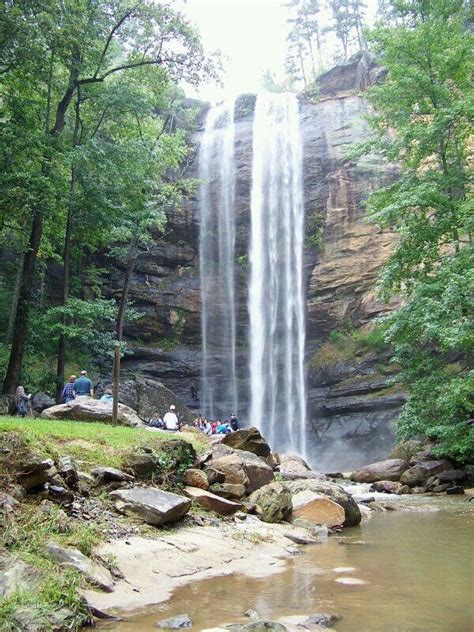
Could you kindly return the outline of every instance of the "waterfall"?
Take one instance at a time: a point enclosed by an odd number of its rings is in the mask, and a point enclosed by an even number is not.
[[[249,288],[251,405],[249,422],[253,425],[257,425],[274,450],[296,452],[304,457],[306,445],[306,402],[304,364],[305,331],[303,285],[303,249],[304,215],[302,171],[302,146],[299,127],[298,104],[295,94],[266,94],[258,96],[255,111],[253,133],[253,161],[251,203],[250,284]]]
[[[213,107],[208,111],[200,147],[199,162],[200,194],[199,199],[200,221],[200,241],[199,245],[202,307],[202,359],[200,397],[202,413],[213,419],[226,416],[237,411],[238,399],[236,372],[236,335],[234,261],[235,224],[234,213],[235,181],[234,146],[234,100]]]

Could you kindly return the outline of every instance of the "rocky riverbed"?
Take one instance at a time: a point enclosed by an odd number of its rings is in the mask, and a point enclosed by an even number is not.
[[[403,500],[425,491],[461,495],[473,476],[470,470],[457,468],[447,460],[435,460],[430,447],[413,443],[402,448],[388,460],[372,464],[350,474],[313,472],[299,456],[275,454],[256,428],[243,429],[224,437],[208,438],[190,427],[173,435],[145,429],[117,428],[96,424],[92,434],[89,425],[76,422],[36,422],[31,434],[25,433],[29,423],[19,421],[15,431],[2,432],[1,458],[2,490],[0,501],[4,545],[0,589],[10,609],[5,615],[23,630],[77,628],[79,623],[117,609],[134,609],[165,602],[174,590],[197,580],[234,574],[256,577],[283,570],[284,559],[298,555],[303,548],[326,541],[329,536],[388,510],[409,508]],[[53,575],[59,583],[52,596],[45,588]],[[58,607],[66,590],[70,596],[68,607]],[[42,594],[48,596],[48,609],[41,602]],[[34,627],[39,616],[44,628]],[[37,605],[32,595],[41,595]],[[17,595],[28,596],[18,601]]]

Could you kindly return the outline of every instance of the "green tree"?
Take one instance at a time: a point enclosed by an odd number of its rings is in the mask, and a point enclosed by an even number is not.
[[[474,217],[472,199],[469,195],[472,160],[472,57],[473,35],[466,27],[468,6],[460,0],[403,0],[392,2],[398,22],[394,27],[376,26],[369,39],[388,72],[385,83],[370,90],[369,95],[376,112],[370,121],[377,132],[376,140],[365,145],[364,150],[375,149],[389,160],[400,163],[401,177],[390,186],[371,194],[368,201],[369,218],[384,227],[392,227],[399,235],[398,244],[385,267],[381,280],[381,296],[386,299],[395,294],[400,294],[405,304],[388,318],[387,341],[394,345],[395,359],[402,367],[401,378],[408,386],[411,395],[399,421],[400,436],[422,434],[438,440],[438,451],[462,460],[474,457],[473,427],[468,423],[473,411],[474,376],[472,366],[474,348],[473,313],[473,255],[472,236]]]
[[[2,392],[13,392],[19,382],[28,328],[28,315],[32,300],[37,260],[43,241],[45,227],[49,221],[56,224],[75,207],[75,175],[70,163],[78,142],[74,140],[74,116],[69,120],[69,111],[74,99],[80,108],[80,94],[110,82],[114,76],[146,67],[161,67],[170,79],[195,84],[213,72],[213,66],[205,56],[198,36],[182,16],[167,3],[145,1],[141,3],[68,1],[59,4],[53,2],[35,3],[3,3],[1,17],[7,29],[0,31],[0,68],[2,79],[0,102],[6,113],[1,122],[4,133],[1,143],[2,159],[5,168],[3,181],[8,187],[1,211],[1,227],[12,220],[18,228],[29,233],[19,286],[9,361]]]

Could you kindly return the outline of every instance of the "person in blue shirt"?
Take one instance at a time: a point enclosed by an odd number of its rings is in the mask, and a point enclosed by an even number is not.
[[[75,384],[77,377],[76,375],[71,375],[68,381],[65,385],[63,389],[62,396],[62,401],[67,404],[75,399]]]
[[[91,380],[87,376],[87,371],[83,370],[81,373],[81,377],[76,380],[74,387],[74,392],[76,397],[93,397],[94,392],[93,391],[93,386]]]
[[[101,396],[100,401],[103,402],[113,402],[113,393],[111,389],[106,389],[103,395]]]

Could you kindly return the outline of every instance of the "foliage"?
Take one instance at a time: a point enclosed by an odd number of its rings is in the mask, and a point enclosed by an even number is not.
[[[323,234],[325,219],[324,213],[320,212],[315,212],[308,218],[307,223],[307,240],[313,247],[317,248],[321,248],[323,243]]]
[[[371,122],[377,137],[358,148],[359,152],[375,150],[390,161],[397,161],[401,167],[400,180],[371,194],[368,201],[369,219],[384,227],[390,227],[400,235],[398,244],[384,269],[380,283],[381,297],[387,300],[396,293],[402,296],[404,305],[388,317],[386,339],[394,348],[396,360],[402,368],[401,377],[409,387],[410,397],[400,419],[399,433],[402,438],[421,433],[438,441],[438,451],[462,461],[474,458],[473,429],[467,422],[472,414],[473,297],[472,201],[469,197],[472,142],[470,121],[472,114],[473,35],[468,28],[468,6],[460,0],[397,0],[391,3],[395,14],[393,26],[378,25],[368,37],[388,72],[385,82],[368,92],[375,109]]]

